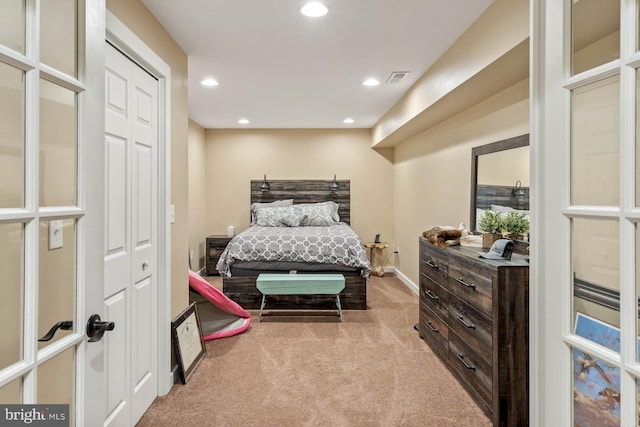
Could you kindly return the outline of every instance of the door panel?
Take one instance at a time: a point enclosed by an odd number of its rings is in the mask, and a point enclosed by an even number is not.
[[[129,222],[127,212],[129,204],[129,192],[127,182],[127,163],[128,139],[127,135],[122,136],[106,135],[106,157],[107,161],[105,181],[106,185],[107,213],[105,217],[105,241],[106,245],[105,264],[105,285],[104,296],[108,297],[122,291],[128,282],[131,265],[130,253]]]
[[[155,341],[157,312],[151,302],[155,299],[152,279],[148,277],[137,283],[134,287],[132,302],[134,315],[136,320],[132,329],[132,381],[134,393],[132,401],[132,416],[134,420],[138,421],[157,396],[157,377],[156,358],[154,357],[156,345]]]
[[[126,355],[127,344],[129,335],[127,327],[117,327],[105,338],[106,350],[106,370],[109,374],[107,393],[107,407],[108,421],[104,425],[128,425],[130,418],[130,406],[127,399],[128,377]],[[105,300],[106,309],[105,316],[117,325],[127,325],[126,289]]]
[[[133,292],[133,312],[137,317],[136,327],[132,328],[132,350],[134,395],[132,401],[132,419],[138,421],[157,396],[157,360],[156,356],[157,340],[157,247],[154,232],[157,228],[157,134],[157,110],[157,81],[139,67],[133,66],[134,90],[133,91],[135,111],[133,123],[134,152],[132,192],[134,203],[132,204],[134,261],[132,279],[135,284]]]
[[[157,249],[156,245],[157,221],[157,140],[158,87],[155,79],[108,44],[106,80],[106,134],[105,138],[108,162],[105,179],[107,195],[106,219],[108,244],[105,259],[106,297],[113,296],[105,300],[113,317],[123,320],[126,328],[116,339],[108,341],[108,353],[112,359],[113,369],[120,369],[125,375],[107,376],[109,384],[109,408],[112,412],[107,425],[134,425],[157,396],[157,282],[156,271]]]

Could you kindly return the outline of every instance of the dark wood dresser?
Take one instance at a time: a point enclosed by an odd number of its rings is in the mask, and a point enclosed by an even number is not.
[[[529,328],[528,317],[529,269],[527,261],[520,255],[514,254],[510,261],[480,259],[477,252],[489,249],[455,246],[440,250],[420,236],[419,319],[420,335],[441,359],[492,421],[495,426],[526,426],[529,422],[528,332]]]
[[[206,250],[205,254],[206,260],[206,269],[207,275],[219,275],[218,271],[216,270],[216,266],[219,259],[225,248],[232,238],[225,235],[211,235],[206,238]]]

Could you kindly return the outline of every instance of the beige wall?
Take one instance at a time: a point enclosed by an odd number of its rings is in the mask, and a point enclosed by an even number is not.
[[[193,258],[191,262],[191,269],[196,272],[205,266],[204,257],[205,252],[206,220],[206,190],[207,188],[205,179],[207,167],[205,137],[205,130],[198,124],[190,120],[189,127],[188,147],[189,151],[188,160],[189,197],[188,206],[189,234],[189,250],[193,252]]]
[[[446,225],[457,226],[460,222],[469,223],[470,178],[471,148],[529,132],[528,79],[514,86],[414,137],[395,147],[395,164],[393,174],[393,217],[396,241],[402,250],[395,267],[415,284],[418,285],[418,237],[422,232],[435,226]]]
[[[360,129],[348,130],[206,130],[206,155],[207,163],[205,196],[207,216],[206,234],[226,234],[227,226],[234,225],[237,233],[249,226],[250,179],[261,179],[266,172],[267,179],[332,179],[335,173],[338,179],[349,179],[351,183],[351,226],[364,242],[373,239],[376,233],[380,233],[383,240],[393,244],[394,236],[392,217],[393,166],[391,161],[371,148],[371,130]]]
[[[492,64],[497,62],[529,37],[529,0],[495,0],[489,7],[468,29],[379,121],[373,129],[373,145],[381,144],[394,133],[407,134],[406,129],[411,128],[410,136],[418,133],[413,131],[429,121],[423,112],[436,109],[435,105],[455,91],[465,91],[464,96],[457,98],[457,105],[449,105],[450,115],[461,111],[460,105],[472,106],[480,92],[483,97],[493,95],[488,90],[499,86],[501,90],[527,76],[526,59],[515,64],[508,64],[501,72],[497,84],[494,75],[482,77],[486,80],[478,86],[472,86],[468,84]],[[514,76],[521,75],[521,65],[525,65],[522,77],[513,80]],[[439,116],[447,113],[440,110]],[[501,86],[500,82],[507,84]]]
[[[188,148],[187,144],[188,130],[187,56],[155,18],[139,0],[106,0],[107,9],[112,13],[132,31],[171,68],[171,192],[171,202],[175,207],[175,222],[172,226],[171,243],[172,258],[171,263],[172,274],[171,281],[172,302],[171,306],[172,316],[179,314],[188,304],[188,250],[189,246],[188,201]]]

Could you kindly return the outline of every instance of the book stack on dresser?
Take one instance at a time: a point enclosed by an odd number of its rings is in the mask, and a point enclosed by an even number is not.
[[[420,236],[420,265],[419,324],[420,336],[441,359],[496,426],[528,426],[528,359],[529,349],[528,345],[529,313],[528,306],[529,272],[528,263],[521,255],[513,254],[511,261],[483,259],[478,256],[479,248],[456,246],[439,249]]]

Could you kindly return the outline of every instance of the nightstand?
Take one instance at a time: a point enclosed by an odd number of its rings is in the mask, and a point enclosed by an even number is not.
[[[211,235],[206,238],[206,250],[205,254],[206,260],[206,270],[208,275],[217,275],[219,274],[216,268],[217,263],[221,255],[229,242],[232,238],[225,235]]]
[[[384,276],[384,267],[383,250],[389,247],[388,243],[384,242],[368,242],[363,246],[371,250],[370,263],[371,261],[371,272],[381,277]]]

